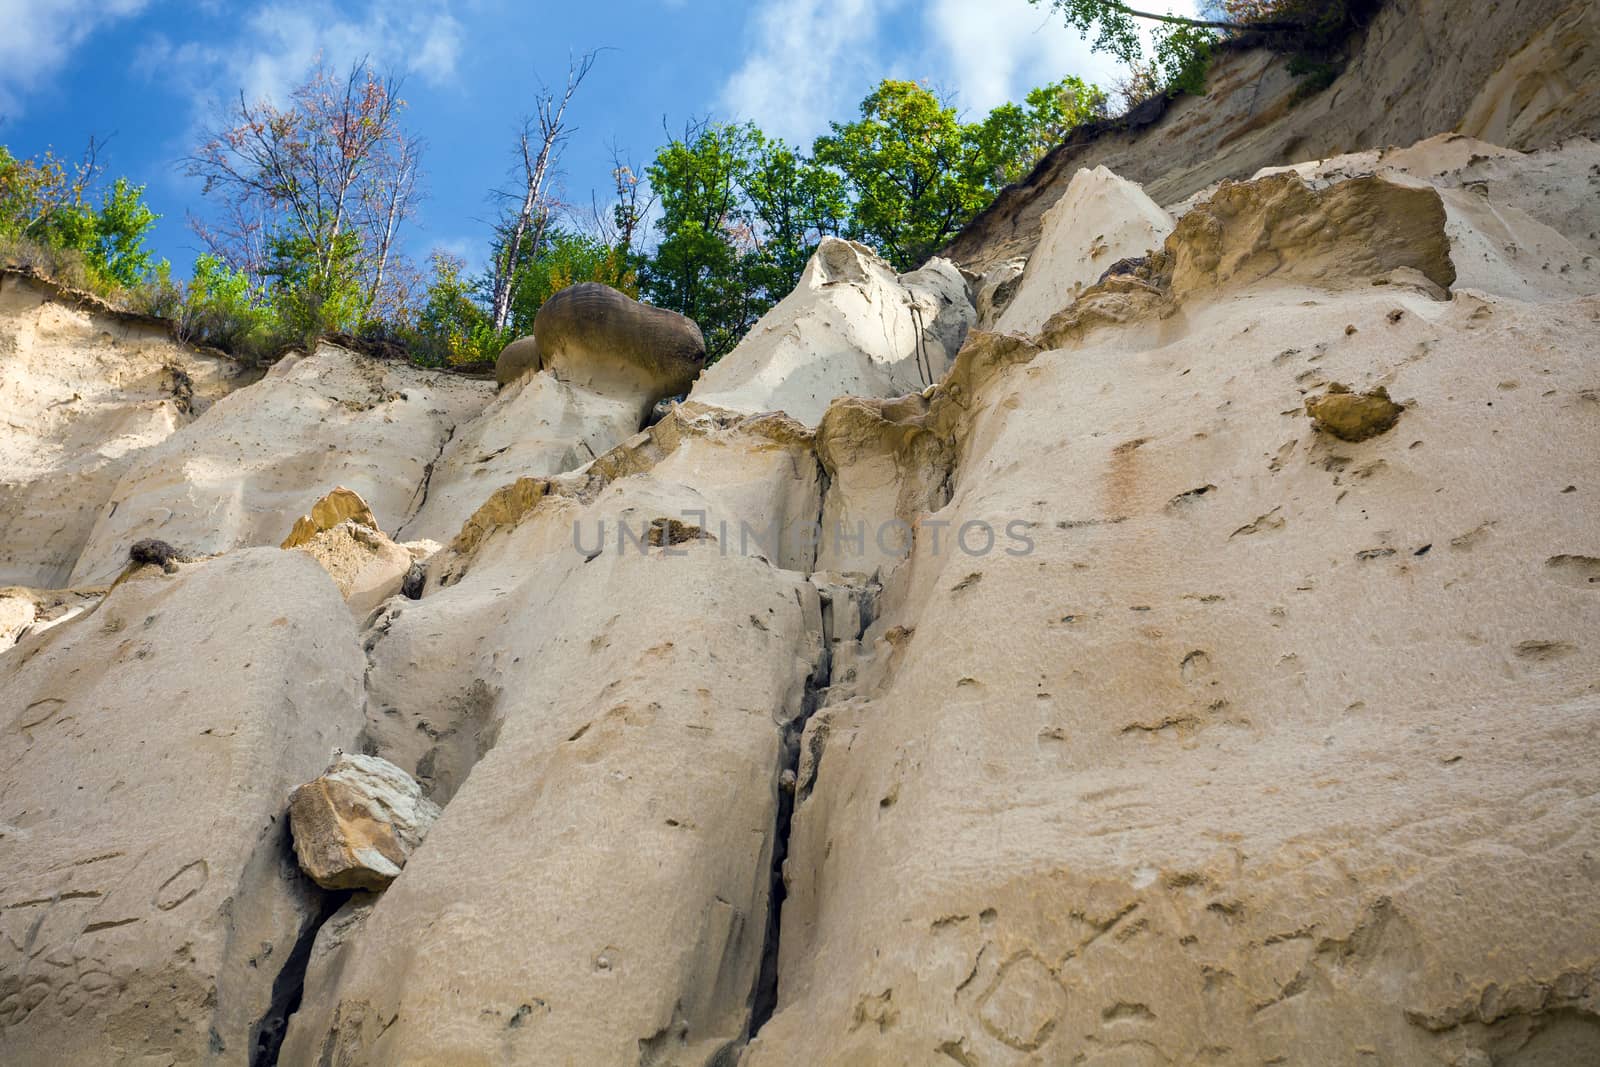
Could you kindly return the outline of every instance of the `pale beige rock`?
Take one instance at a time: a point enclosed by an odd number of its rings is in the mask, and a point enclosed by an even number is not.
[[[974,325],[976,329],[991,330],[1014,298],[1028,262],[1026,257],[1017,257],[995,265],[979,277],[974,289],[976,293],[975,306],[976,320]]]
[[[1397,0],[1382,5],[1368,28],[1350,41],[1350,59],[1329,89],[1306,97],[1305,80],[1290,73],[1293,56],[1260,49],[1222,51],[1209,67],[1206,94],[1150,102],[1094,136],[1077,135],[1045,158],[1026,179],[1008,188],[940,254],[977,273],[1029,251],[1038,241],[1043,218],[1079,170],[1100,165],[1142,185],[1157,203],[1172,204],[1224,179],[1237,179],[1267,167],[1417,141],[1451,130],[1523,151],[1544,148],[1567,138],[1600,133],[1600,96],[1593,92],[1600,55],[1600,7],[1588,0],[1533,0],[1477,5],[1459,0]]]
[[[185,426],[219,398],[253,378],[244,367],[218,354],[199,352],[174,342],[163,324],[117,313],[88,298],[79,298],[39,279],[0,271],[0,582],[48,588],[64,586],[101,510],[135,458]]]
[[[703,374],[689,397],[692,401],[746,413],[780,411],[813,427],[834,398],[846,395],[891,397],[921,390],[944,375],[976,317],[963,278],[952,265],[936,258],[919,271],[899,277],[867,247],[835,238],[825,238],[808,264],[797,289],[767,313],[735,349]]]
[[[421,789],[409,775],[388,761],[373,756],[339,753],[326,771],[316,779],[295,789],[289,798],[289,818],[296,856],[303,871],[323,888],[338,890],[381,890],[394,880],[438,817],[439,808],[422,795]]]
[[[1018,289],[993,328],[1000,331],[1035,335],[1049,319],[1120,260],[1140,257],[1160,248],[1173,227],[1173,219],[1139,187],[1102,166],[1078,171],[1057,203],[1043,217],[1041,238],[1029,259]]]
[[[403,579],[417,560],[412,552],[366,524],[353,520],[347,520],[315,535],[295,549],[314,558],[332,578],[356,620],[364,620],[384,601],[400,592]]]
[[[654,398],[650,390],[640,389],[609,396],[562,380],[549,370],[522,375],[502,390],[480,416],[460,427],[433,467],[424,502],[400,535],[449,542],[487,497],[499,487],[524,477],[549,477],[580,467],[640,430]]]
[[[67,621],[92,608],[104,593],[104,589],[60,590],[38,590],[21,587],[0,588],[0,652],[9,648],[28,634],[38,633]]]
[[[313,355],[281,361],[265,379],[218,402],[193,424],[142,455],[123,476],[96,525],[73,572],[73,584],[108,580],[119,570],[131,542],[155,536],[192,555],[210,554],[245,545],[279,544],[290,526],[334,485],[348,486],[366,500],[381,526],[399,529],[423,500],[428,470],[456,426],[477,414],[490,401],[492,385],[360,355],[324,343]]]
[[[294,1017],[284,1062],[357,1064],[704,1063],[740,1040],[749,1024],[765,939],[771,863],[787,728],[802,712],[807,677],[821,653],[819,597],[803,573],[739,551],[738,519],[765,525],[777,500],[818,512],[819,475],[806,434],[792,423],[704,416],[688,428],[657,429],[614,458],[617,479],[576,477],[500,513],[506,525],[485,524],[444,585],[415,603],[395,602],[375,644],[368,743],[408,770],[449,806],[421,848],[351,936],[317,950],[306,985],[318,995]],[[634,536],[619,548],[615,524],[626,521]]]
[[[1592,532],[1600,526],[1591,473],[1600,467],[1600,409],[1591,396],[1600,296],[1530,302],[1402,283],[1355,285],[1358,274],[1411,253],[1350,221],[1335,242],[1269,219],[1289,192],[1280,175],[1259,191],[1239,189],[1189,249],[1182,225],[1167,246],[1180,263],[1249,234],[1278,269],[1234,269],[1227,283],[1157,294],[1126,322],[1100,322],[1047,351],[978,338],[933,399],[922,424],[947,433],[957,456],[949,503],[932,517],[951,524],[1024,522],[1031,553],[970,555],[919,532],[908,561],[883,573],[884,590],[850,659],[855,676],[810,719],[801,751],[780,946],[778,1011],[743,1056],[747,1067],[793,1063],[1176,1063],[1207,1055],[1218,1062],[1566,1064],[1600,1057],[1592,859],[1600,845],[1600,708]],[[1404,401],[1406,412],[1389,432],[1352,444],[1315,431],[1305,405],[1337,381]],[[1365,240],[1368,248],[1335,265],[1332,246]],[[1447,220],[1433,201],[1435,235],[1415,247],[1436,249]]]
[[[1527,300],[1566,299],[1593,291],[1600,273],[1600,234],[1591,183],[1600,163],[1600,143],[1581,137],[1554,148],[1525,154],[1457,134],[1444,134],[1405,148],[1372,150],[1259,171],[1256,178],[1291,172],[1318,190],[1359,176],[1421,179],[1438,190],[1446,211],[1451,260],[1456,270],[1455,286]],[[1212,186],[1172,209],[1179,216],[1214,196],[1220,186]]]
[[[288,790],[318,773],[333,746],[352,744],[360,727],[363,660],[352,623],[325,576],[303,555],[270,548],[238,552],[167,575],[152,566],[131,573],[91,613],[33,635],[0,656],[0,883],[0,1061],[7,1063],[243,1063],[272,1021],[274,982],[322,906],[294,866],[283,811]]]

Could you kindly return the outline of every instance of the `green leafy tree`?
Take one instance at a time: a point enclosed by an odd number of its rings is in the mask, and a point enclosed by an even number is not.
[[[835,169],[843,178],[853,198],[849,234],[872,245],[899,270],[912,270],[990,201],[989,160],[975,132],[962,125],[954,107],[942,103],[929,89],[912,82],[886,80],[861,103],[861,119],[847,124],[830,123],[832,133],[817,140],[814,150],[817,160]]]
[[[143,242],[158,217],[143,201],[144,186],[135,186],[120,176],[102,196],[97,209],[91,192],[101,171],[92,142],[82,161],[72,165],[47,150],[42,156],[20,160],[0,145],[0,236],[33,242],[66,264],[60,253],[72,254],[85,276],[61,279],[108,292],[138,286],[153,268],[153,258]]]
[[[753,137],[744,182],[753,249],[747,255],[746,276],[761,289],[766,307],[785,296],[799,281],[806,264],[823,237],[845,232],[850,206],[843,176],[803,154],[779,139],[768,139],[756,131]]]
[[[1102,90],[1075,77],[1068,77],[1059,82],[1033,89],[1027,95],[1023,104],[1008,103],[997,106],[981,123],[976,135],[986,162],[993,167],[992,182],[1002,186],[1024,178],[1034,164],[1055,146],[1063,142],[1075,128],[1105,117],[1107,100]]]
[[[465,276],[466,265],[461,258],[436,250],[430,258],[431,275],[408,337],[414,360],[433,365],[456,365],[493,361],[512,335],[511,331],[499,331],[493,328],[490,312],[475,298],[479,286]]]
[[[601,237],[579,231],[559,229],[544,234],[539,250],[531,257],[521,257],[513,279],[508,334],[512,337],[530,334],[537,311],[548,298],[563,289],[584,282],[597,282],[608,285],[636,298],[639,294],[637,264],[626,248],[608,243]]]
[[[747,284],[745,252],[753,245],[752,221],[743,190],[758,132],[754,126],[708,123],[695,126],[660,150],[646,173],[662,210],[656,226],[661,238],[641,275],[642,289],[653,302],[695,319],[705,334],[709,354],[714,358],[728,351],[758,314],[759,303]]]
[[[153,253],[144,247],[145,238],[159,217],[143,201],[145,186],[134,186],[125,178],[119,177],[104,195],[99,210],[95,213],[88,251],[91,261],[107,278],[124,287],[131,288],[139,284],[154,268]]]

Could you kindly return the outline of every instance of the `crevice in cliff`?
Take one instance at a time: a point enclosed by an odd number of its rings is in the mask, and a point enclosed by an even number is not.
[[[406,529],[423,510],[427,502],[433,476],[437,465],[446,449],[453,439],[457,426],[452,424],[445,432],[434,458],[427,463],[417,489],[413,494],[414,506],[410,508],[406,519],[396,529],[396,540],[402,540]]]
[[[787,895],[784,872],[795,805],[795,785],[801,757],[801,744],[807,722],[821,705],[832,678],[832,614],[829,593],[819,590],[820,649],[811,674],[807,677],[799,715],[784,726],[781,739],[777,813],[775,818],[768,904],[762,954],[752,998],[748,1035],[753,1038],[775,1011],[777,999],[778,964],[783,902]],[[816,528],[819,532],[818,543],[806,568],[814,571],[819,555],[826,504],[831,480],[825,465],[817,460],[818,483]]]
[[[300,1006],[312,949],[322,927],[352,895],[349,891],[323,891],[300,871],[285,829],[284,840],[290,851],[288,862],[296,878],[305,882],[304,899],[311,906],[293,946],[274,979],[267,1009],[251,1028],[248,1053],[248,1067],[276,1067],[290,1018]]]
[[[752,1039],[773,1015],[777,1004],[778,967],[783,906],[787,895],[784,873],[795,806],[795,785],[801,757],[801,742],[807,722],[821,704],[830,681],[832,660],[827,608],[823,608],[822,647],[815,669],[807,679],[800,716],[784,728],[780,758],[778,806],[774,828],[770,888],[764,945],[752,1002],[749,1032]]]

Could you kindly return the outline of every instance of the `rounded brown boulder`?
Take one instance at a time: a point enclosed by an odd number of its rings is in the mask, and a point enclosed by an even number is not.
[[[690,318],[642,303],[600,283],[583,283],[563,289],[546,301],[536,316],[533,335],[509,343],[496,362],[496,379],[505,385],[532,371],[545,368],[564,381],[608,394],[645,394],[651,402],[686,392],[705,364],[705,343],[700,329]]]

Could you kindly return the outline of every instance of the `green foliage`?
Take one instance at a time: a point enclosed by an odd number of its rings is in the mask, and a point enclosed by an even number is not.
[[[413,324],[400,334],[410,349],[413,359],[426,365],[449,366],[492,362],[506,343],[516,335],[514,330],[494,331],[488,311],[475,298],[477,286],[465,276],[465,264],[460,258],[436,250],[429,259],[432,273]]]
[[[885,81],[861,103],[861,119],[847,124],[831,123],[831,134],[818,139],[815,148],[817,159],[842,174],[853,198],[849,234],[872,245],[899,270],[913,269],[988,202],[993,163],[977,130],[963,126],[954,108],[943,104],[931,91],[913,82]]]
[[[140,284],[153,265],[151,253],[144,248],[144,238],[159,217],[143,202],[144,186],[134,186],[125,178],[117,178],[96,209],[88,194],[99,172],[91,153],[82,164],[69,165],[48,151],[38,158],[18,159],[0,145],[0,236],[11,238],[14,250],[22,240],[35,246],[34,260],[51,260],[52,275],[71,274],[56,279],[109,297]]]
[[[1034,164],[1055,146],[1061,143],[1078,127],[1106,117],[1106,96],[1100,89],[1075,77],[1068,77],[1059,82],[1030,90],[1023,105],[1008,103],[997,106],[979,126],[976,135],[986,159],[999,168],[995,180],[1001,185],[1013,183],[1025,177]]]
[[[559,230],[545,235],[538,250],[520,262],[513,280],[510,337],[530,333],[539,308],[554,293],[580,282],[600,282],[637,298],[639,290],[636,256],[586,232]]]
[[[159,217],[143,201],[145,185],[133,186],[125,177],[119,177],[104,195],[99,211],[95,216],[89,252],[91,259],[106,276],[122,286],[130,288],[139,284],[153,268],[153,254],[143,246],[145,237]]]
[[[360,271],[361,242],[358,234],[347,232],[321,244],[297,235],[282,235],[271,241],[271,256],[263,273],[269,281],[271,300],[281,331],[308,344],[326,333],[356,333],[363,325],[368,303]]]
[[[214,255],[207,253],[196,259],[188,285],[183,288],[181,309],[176,317],[182,337],[190,342],[205,344],[245,357],[260,357],[278,348],[284,339],[276,311],[252,285],[247,274],[230,268]]]
[[[642,274],[642,288],[655,303],[686,315],[701,324],[712,359],[724,354],[754,319],[754,302],[748,288],[744,255],[750,244],[750,212],[744,194],[752,154],[761,137],[753,125],[706,124],[661,148],[646,175],[659,200],[661,216],[656,225],[662,237]]]

